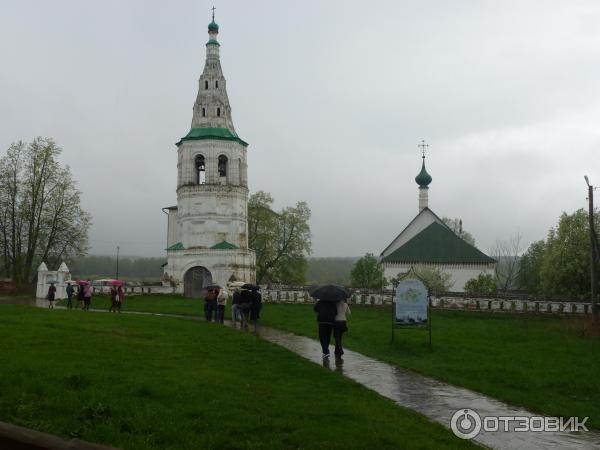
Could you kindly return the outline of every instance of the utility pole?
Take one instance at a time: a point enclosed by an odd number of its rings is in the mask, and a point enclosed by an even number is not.
[[[597,236],[594,227],[594,211],[593,196],[594,186],[591,185],[587,176],[583,176],[588,186],[589,216],[590,239],[591,251],[591,287],[592,319],[594,325],[598,326],[600,322],[600,311],[598,310],[597,297],[597,285],[598,263],[598,259],[599,253]]]
[[[116,262],[116,279],[119,279],[119,253],[120,247],[118,246],[115,248],[117,249]]]

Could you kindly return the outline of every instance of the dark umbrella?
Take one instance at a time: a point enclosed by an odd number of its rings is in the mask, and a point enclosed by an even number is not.
[[[247,283],[243,285],[242,284],[241,289],[242,289],[254,291],[260,290],[260,287],[256,285],[249,283]]]
[[[347,299],[351,296],[350,291],[346,288],[342,286],[331,284],[312,287],[309,291],[311,297],[327,302],[335,302]]]

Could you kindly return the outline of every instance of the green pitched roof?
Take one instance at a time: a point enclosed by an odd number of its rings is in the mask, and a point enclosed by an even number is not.
[[[234,249],[238,249],[239,247],[224,240],[224,241],[218,243],[211,247],[211,249],[225,250]]]
[[[179,141],[176,145],[178,146],[184,141],[191,140],[212,139],[225,140],[236,141],[245,146],[248,146],[248,143],[239,138],[239,136],[234,132],[228,129],[224,128],[192,128],[188,134]]]
[[[382,262],[413,263],[426,263],[467,264],[471,263],[486,264],[495,263],[494,259],[486,255],[482,252],[459,237],[451,230],[447,226],[439,224],[438,222],[434,222],[427,227],[403,245],[387,256],[382,259]]]
[[[174,250],[184,250],[185,248],[181,242],[178,242],[170,246],[166,249],[167,251]]]

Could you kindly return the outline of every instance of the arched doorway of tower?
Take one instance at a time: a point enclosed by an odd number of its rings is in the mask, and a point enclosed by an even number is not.
[[[196,266],[189,269],[184,276],[184,296],[190,298],[199,298],[205,294],[205,287],[212,284],[212,275],[210,271],[204,267],[200,266]]]

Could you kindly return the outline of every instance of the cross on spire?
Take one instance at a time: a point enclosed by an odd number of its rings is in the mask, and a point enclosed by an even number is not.
[[[214,23],[215,12],[214,12],[216,8],[213,6],[212,9],[212,19]]]
[[[422,150],[422,158],[425,159],[425,154],[426,150],[429,146],[429,144],[427,144],[426,145],[425,140],[422,140],[420,144],[417,146],[420,147]]]

